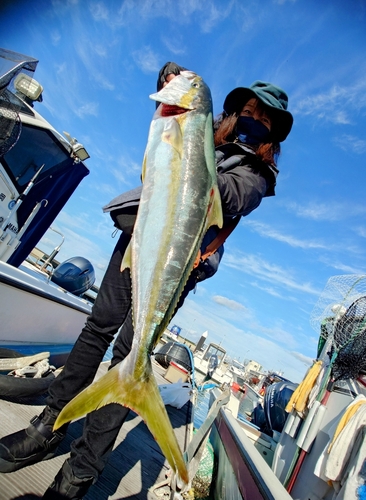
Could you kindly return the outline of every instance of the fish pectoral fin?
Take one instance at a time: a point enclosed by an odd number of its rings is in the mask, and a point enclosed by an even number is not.
[[[151,374],[147,379],[137,382],[139,386],[139,396],[138,401],[132,398],[125,404],[131,408],[141,416],[163,452],[174,472],[176,472],[182,481],[187,485],[189,481],[187,468],[164,404],[153,374]]]
[[[181,158],[183,147],[183,139],[181,129],[176,119],[173,117],[166,121],[162,135],[162,141],[168,144],[177,151]]]
[[[101,407],[111,403],[120,403],[119,386],[119,374],[118,365],[110,370],[97,381],[90,385],[70,401],[63,409],[58,416],[54,425],[54,430],[71,421],[82,417],[91,412]]]
[[[208,216],[207,221],[207,230],[211,226],[215,225],[222,229],[223,223],[223,217],[221,199],[220,193],[217,184],[213,188]]]
[[[126,268],[130,268],[131,270],[131,262],[132,252],[131,241],[130,241],[126,249],[122,259],[120,270],[122,273]]]

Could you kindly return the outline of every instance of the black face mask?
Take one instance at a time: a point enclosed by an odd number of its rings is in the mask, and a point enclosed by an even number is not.
[[[257,120],[252,117],[243,116],[239,116],[237,120],[236,130],[237,132],[237,136],[239,141],[250,145],[256,145],[262,143],[268,142],[270,136],[270,132],[264,124]]]

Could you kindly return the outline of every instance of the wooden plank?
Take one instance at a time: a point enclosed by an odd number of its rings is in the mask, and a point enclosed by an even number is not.
[[[157,483],[164,481],[168,469],[168,465],[157,444],[145,424],[139,416],[131,411],[120,431],[113,451],[103,473],[96,484],[92,486],[86,496],[84,500],[117,499],[156,500],[156,496],[150,490]],[[71,442],[82,433],[84,418],[70,424],[67,435],[60,445],[54,458],[25,468],[9,474],[0,474],[0,500],[6,500],[21,498],[25,500],[33,500],[41,497],[68,456]],[[31,418],[41,412],[45,404],[45,397],[41,396],[33,399],[14,399],[0,400],[0,437],[27,427]],[[170,406],[166,407],[179,443],[183,451],[190,441],[193,429],[193,404],[189,402],[179,410]],[[168,383],[162,376],[165,371],[160,365],[154,363],[154,371],[158,384]],[[98,377],[107,370],[107,364],[103,363],[98,372]]]

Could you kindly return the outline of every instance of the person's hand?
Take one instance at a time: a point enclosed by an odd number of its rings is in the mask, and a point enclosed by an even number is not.
[[[174,73],[169,73],[165,78],[165,80],[163,84],[163,88],[164,87],[173,79],[178,75],[172,74]]]
[[[181,66],[180,66],[173,62],[168,62],[163,66],[159,72],[157,83],[157,91],[161,90],[161,89],[168,84],[171,79],[178,75],[182,71],[187,69]]]

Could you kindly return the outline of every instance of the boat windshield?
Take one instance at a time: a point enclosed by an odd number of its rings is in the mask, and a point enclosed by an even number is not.
[[[25,188],[35,174],[43,164],[45,165],[38,181],[43,177],[46,171],[48,176],[50,171],[54,172],[67,166],[67,164],[73,161],[69,154],[66,150],[51,132],[47,130],[39,128],[23,123],[22,130],[16,147],[9,150],[0,160],[3,166],[19,192],[23,192]]]
[[[21,71],[27,74],[32,78],[39,61],[29,56],[14,52],[7,49],[0,48],[0,89],[7,87],[15,76]]]
[[[227,352],[223,350],[219,347],[214,345],[210,345],[208,349],[206,351],[203,358],[204,360],[208,360],[212,355],[216,355],[218,359],[218,365],[219,367],[224,358],[226,353]]]

